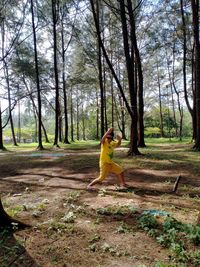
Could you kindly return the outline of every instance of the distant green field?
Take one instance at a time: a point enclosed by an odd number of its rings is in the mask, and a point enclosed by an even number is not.
[[[181,141],[177,138],[170,138],[172,139],[166,138],[146,138],[144,143],[148,146],[154,146],[164,144],[191,144],[192,146],[192,142],[191,138],[185,138]],[[60,148],[65,149],[79,150],[86,149],[91,149],[96,147],[99,145],[100,141],[94,140],[89,140],[85,141],[78,141],[72,142],[68,144],[59,143]],[[17,151],[23,149],[23,150],[27,150],[36,149],[38,145],[37,143],[19,143],[18,146],[14,146],[11,144],[5,144],[5,146],[9,151],[9,149]],[[47,143],[43,142],[43,145],[45,149],[49,149],[53,148],[53,143]],[[122,146],[128,146],[129,142],[130,141],[123,140],[122,142]]]

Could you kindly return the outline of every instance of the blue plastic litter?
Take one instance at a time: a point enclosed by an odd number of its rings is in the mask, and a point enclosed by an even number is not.
[[[33,157],[61,157],[67,155],[64,153],[51,153],[53,154],[49,153],[33,153],[29,154],[21,154],[17,156]]]
[[[142,214],[149,214],[147,215],[151,214],[149,215],[160,216],[165,216],[169,215],[169,213],[164,211],[156,210],[144,210]]]

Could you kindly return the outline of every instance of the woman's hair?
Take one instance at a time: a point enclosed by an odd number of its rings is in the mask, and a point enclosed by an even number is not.
[[[112,141],[114,138],[114,131],[113,131],[109,134],[112,136]]]

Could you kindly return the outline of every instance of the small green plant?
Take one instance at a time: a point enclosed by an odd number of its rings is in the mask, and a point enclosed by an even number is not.
[[[90,243],[89,248],[89,250],[94,252],[97,251],[97,243],[101,238],[98,234],[94,234],[88,241]]]
[[[193,265],[197,267],[200,266],[200,251],[189,251],[187,255],[189,260],[192,264],[195,264]]]
[[[138,220],[138,226],[146,231],[148,231],[153,228],[156,228],[158,225],[156,218],[153,215],[149,214],[142,214]]]
[[[92,243],[94,244],[89,245],[89,250],[93,252],[97,251],[97,247],[96,243]]]
[[[106,196],[107,191],[105,190],[107,189],[103,188],[99,190],[98,196],[102,197]]]
[[[176,243],[177,231],[175,228],[170,228],[172,229],[168,229],[168,231],[164,231],[166,232],[157,237],[157,239],[158,243],[165,247],[169,248],[170,246],[171,248],[171,244]]]
[[[38,211],[45,211],[46,207],[47,206],[43,203],[39,203],[36,208],[37,208]]]
[[[69,193],[67,197],[68,198],[63,199],[68,203],[73,203],[77,201],[78,201],[78,200],[80,196],[80,192],[76,191],[73,191]]]
[[[89,240],[89,243],[93,243],[98,241],[102,238],[97,234],[93,235]]]
[[[61,219],[63,222],[68,223],[74,223],[76,217],[74,213],[70,211],[71,212],[66,213]]]
[[[184,247],[184,243],[180,241],[179,243],[171,243],[170,249],[173,253],[177,261],[178,260],[180,262],[187,262],[187,255],[186,251]]]
[[[158,262],[153,266],[156,267],[180,267],[176,264],[171,264]]]
[[[200,226],[188,225],[186,227],[187,234],[188,232],[187,236],[195,245],[199,245],[200,243]]]
[[[150,229],[148,232],[148,235],[152,237],[157,237],[159,234],[159,230],[157,229],[152,229],[154,228]]]
[[[104,252],[108,252],[112,255],[115,255],[117,252],[115,248],[111,246],[107,243],[105,242],[101,247],[102,251]]]
[[[119,226],[117,228],[116,232],[119,233],[127,233],[131,231],[131,228],[129,227],[128,226],[126,223],[122,222],[120,222]]]
[[[163,230],[166,232],[168,232],[168,230],[172,229],[172,228],[176,230],[182,230],[183,228],[183,224],[170,216],[167,216],[163,223]]]
[[[8,214],[12,217],[16,217],[19,213],[23,211],[24,209],[22,205],[17,205],[17,206],[10,208],[7,209]]]
[[[97,214],[106,215],[117,215],[122,216],[128,214],[134,214],[136,213],[136,209],[134,207],[127,205],[123,205],[121,206],[110,206],[103,208],[98,208],[97,210]]]

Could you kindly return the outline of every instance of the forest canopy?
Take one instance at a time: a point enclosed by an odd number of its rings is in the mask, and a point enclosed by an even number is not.
[[[51,142],[58,147],[60,142],[68,143],[76,140],[99,139],[108,128],[112,127],[121,132],[123,138],[130,140],[130,149],[129,154],[139,154],[138,147],[145,146],[145,137],[177,137],[181,139],[185,136],[190,137],[195,141],[194,148],[200,149],[200,110],[199,100],[200,85],[199,6],[199,2],[194,0],[164,0],[160,1],[140,0],[97,1],[93,0],[83,1],[60,0],[42,1],[25,0],[21,1],[14,0],[4,1],[0,2],[0,29],[1,33],[0,42],[0,92],[1,110],[0,145],[3,150],[5,142],[12,142],[16,145],[21,142],[37,142],[39,148],[43,149],[43,142]]]

